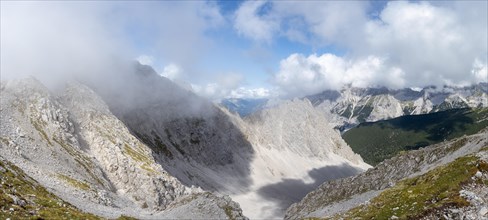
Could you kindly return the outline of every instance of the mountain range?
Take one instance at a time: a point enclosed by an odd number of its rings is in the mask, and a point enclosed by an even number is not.
[[[406,89],[370,88],[360,88],[347,86],[339,90],[326,90],[320,93],[303,97],[311,101],[312,105],[324,113],[328,119],[337,129],[343,131],[355,126],[363,122],[371,122],[398,117],[405,115],[414,115],[432,113],[451,109],[470,108],[488,107],[488,83],[481,83],[469,86],[461,87],[445,86],[441,88],[431,86],[420,89],[404,88]],[[255,105],[252,99],[226,99],[220,103],[231,110],[239,113],[244,117],[249,114],[250,110],[257,111],[266,107],[266,105]],[[239,103],[233,105],[230,103]],[[261,98],[260,102],[264,102]]]
[[[0,218],[60,218],[223,219],[262,219],[319,217],[384,216],[406,218],[451,213],[461,210],[476,217],[486,216],[482,206],[488,198],[468,196],[486,189],[480,184],[488,180],[486,165],[487,129],[483,126],[470,133],[460,129],[455,139],[394,155],[373,167],[363,161],[362,157],[351,149],[334,125],[344,125],[408,114],[439,112],[445,109],[475,106],[481,113],[486,111],[486,89],[483,84],[456,90],[448,87],[439,92],[433,88],[418,92],[411,90],[347,89],[340,92],[326,92],[314,98],[283,100],[272,105],[262,100],[253,104],[252,112],[245,117],[200,97],[159,75],[149,66],[133,63],[127,70],[117,73],[124,83],[115,80],[99,82],[91,78],[68,81],[54,87],[49,87],[33,77],[0,82],[0,179],[1,183]],[[427,197],[414,202],[444,205],[444,201],[454,205],[435,210],[436,205],[424,205],[429,212],[407,212],[403,203],[382,214],[376,213],[370,204],[379,204],[391,194],[393,189],[401,192],[418,190],[428,192]],[[423,180],[427,188],[446,182],[428,181],[431,176],[442,176],[446,173],[463,173],[451,184],[445,184],[450,193],[439,197],[436,190],[428,191],[424,188],[411,188],[407,183]],[[467,167],[468,171],[456,170],[458,166]],[[421,101],[430,105],[416,105]],[[456,200],[439,200],[448,197]]]
[[[1,82],[1,116],[0,135],[1,139],[0,156],[12,173],[19,169],[57,197],[82,211],[108,218],[127,216],[146,219],[177,218],[220,218],[241,219],[245,216],[253,218],[272,218],[283,217],[285,209],[324,181],[354,175],[370,168],[342,139],[337,131],[328,125],[326,118],[307,100],[289,100],[271,109],[267,109],[244,119],[178,86],[169,80],[160,76],[149,66],[134,64],[131,71],[119,73],[128,83],[121,84],[109,81],[99,84],[89,80],[68,82],[54,89],[46,87],[41,81],[33,78],[5,81]],[[2,203],[2,209],[14,208],[11,213],[14,217],[17,210],[40,204],[38,200],[30,200],[9,187],[1,188],[10,197],[30,202],[22,207],[14,201]],[[31,217],[48,217],[34,210]]]

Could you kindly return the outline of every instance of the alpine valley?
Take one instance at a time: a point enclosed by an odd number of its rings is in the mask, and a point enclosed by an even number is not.
[[[100,84],[90,80],[68,81],[52,89],[33,77],[1,82],[0,155],[0,218],[89,219],[109,218],[172,219],[252,219],[351,218],[366,216],[396,219],[419,218],[429,219],[437,217],[479,219],[487,216],[488,169],[487,84],[458,88],[445,87],[441,89],[430,87],[417,92],[411,89],[397,90],[346,88],[340,91],[328,91],[301,99],[285,100],[270,105],[264,100],[245,102],[227,101],[234,106],[229,109],[206,100],[160,76],[149,66],[133,63],[121,78],[128,79],[124,84],[107,82]],[[346,138],[352,149],[341,136],[341,129],[353,127],[362,122],[371,122],[407,115],[448,113],[460,109],[458,113],[472,120],[454,128],[455,135],[439,138],[417,148],[402,148],[410,143],[403,143],[397,150],[385,157],[371,159],[368,139],[359,142]],[[400,133],[406,127],[377,124],[378,129],[389,129],[385,136]],[[408,129],[429,134],[437,130],[431,124]],[[402,123],[407,125],[417,118],[406,118]],[[394,139],[385,138],[384,145],[389,146]],[[374,167],[364,162],[363,158],[373,161]],[[368,127],[364,123],[350,130]],[[468,130],[471,124],[480,125]],[[236,111],[247,115],[242,118]]]

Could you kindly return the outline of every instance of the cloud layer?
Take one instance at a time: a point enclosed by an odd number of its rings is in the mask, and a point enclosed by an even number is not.
[[[386,86],[391,88],[408,87],[420,87],[430,85],[464,85],[488,80],[487,65],[487,29],[488,23],[487,2],[446,2],[438,3],[397,1],[389,2],[379,11],[366,2],[272,2],[256,4],[242,4],[238,11],[254,11],[254,13],[246,14],[236,13],[235,28],[244,36],[255,36],[250,38],[257,41],[275,39],[284,37],[291,41],[295,41],[314,46],[335,45],[345,51],[344,57],[331,54],[293,54],[282,60],[279,69],[271,79],[284,96],[299,96],[319,92],[326,89],[337,89],[348,84],[361,87],[376,86]],[[239,24],[247,20],[256,20],[261,22],[251,31]],[[262,37],[258,37],[256,33],[267,33]],[[261,10],[262,5],[267,5],[267,10]],[[244,19],[238,18],[245,15],[249,16]]]
[[[198,71],[191,68],[210,49],[205,46],[212,41],[204,34],[208,30],[217,27],[225,22],[216,4],[201,2],[56,2],[9,2],[1,1],[1,74],[2,80],[17,77],[34,76],[49,84],[69,78],[91,76],[95,77],[109,73],[116,75],[118,63],[130,62],[135,57],[140,61],[146,64],[155,64],[156,58],[164,60],[168,63],[177,63],[184,66],[187,74],[198,74]],[[171,73],[171,67],[166,72]]]
[[[346,85],[362,87],[385,86],[392,88],[411,87],[421,87],[429,85],[464,85],[488,80],[487,62],[488,16],[486,1],[409,2],[405,1],[393,1],[380,6],[364,1],[245,1],[236,8],[225,12],[214,2],[19,2],[1,1],[1,79],[33,75],[47,83],[63,80],[75,76],[97,77],[111,73],[106,80],[117,78],[117,72],[124,68],[120,64],[136,58],[143,63],[153,65],[163,75],[186,87],[191,87],[201,95],[214,99],[226,97],[301,96],[319,92],[326,89],[338,89]],[[265,59],[274,60],[261,71],[248,66]],[[265,78],[256,74],[270,74],[270,82],[253,82],[248,80]],[[271,88],[256,88],[267,83],[271,83]],[[250,59],[244,62],[233,62],[239,59]],[[234,64],[242,66],[229,67]]]

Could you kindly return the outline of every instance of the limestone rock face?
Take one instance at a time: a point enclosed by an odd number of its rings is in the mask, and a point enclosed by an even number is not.
[[[79,83],[69,83],[64,91],[54,94],[34,78],[27,79],[10,81],[1,83],[0,135],[1,139],[0,156],[21,168],[23,171],[60,197],[81,209],[101,216],[113,218],[122,214],[143,218],[168,218],[167,211],[176,204],[183,210],[196,199],[204,204],[199,208],[203,212],[194,214],[202,218],[218,218],[229,214],[236,218],[243,217],[238,204],[224,197],[213,195],[204,196],[202,189],[184,186],[155,161],[151,149],[131,134],[125,124],[112,114],[105,102],[91,89]]]
[[[289,151],[299,156],[311,158],[316,157],[326,160],[336,155],[344,158],[357,165],[362,162],[361,157],[353,152],[349,146],[345,143],[338,132],[331,128],[326,118],[322,115],[320,111],[317,111],[307,99],[302,100],[298,99],[294,99],[283,103],[273,108],[265,109],[252,115],[245,119],[246,125],[244,125],[249,135],[249,140],[255,145],[259,145],[268,149],[273,149],[281,151]]]

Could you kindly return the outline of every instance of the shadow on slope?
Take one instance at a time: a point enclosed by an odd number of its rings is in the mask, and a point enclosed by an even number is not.
[[[239,128],[234,125],[228,115],[208,101],[181,87],[166,78],[159,76],[151,67],[136,63],[130,68],[134,71],[121,72],[119,79],[94,85],[95,89],[103,98],[114,115],[118,117],[130,130],[135,136],[152,149],[154,158],[171,175],[177,178],[184,184],[188,186],[194,185],[199,186],[206,190],[225,190],[231,187],[245,190],[251,184],[250,173],[250,162],[254,155],[253,148]]]
[[[331,180],[343,178],[355,175],[363,171],[362,170],[344,163],[340,165],[327,166],[317,169],[313,169],[308,172],[308,175],[313,179],[313,183],[307,183],[300,179],[284,179],[280,182],[262,187],[257,191],[260,196],[267,200],[275,202],[278,207],[275,212],[275,216],[283,216],[286,209],[294,203],[301,201],[308,193],[314,190],[323,183]]]

